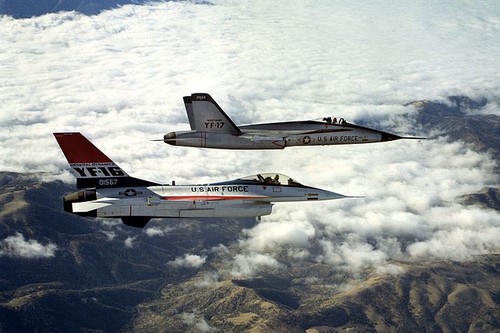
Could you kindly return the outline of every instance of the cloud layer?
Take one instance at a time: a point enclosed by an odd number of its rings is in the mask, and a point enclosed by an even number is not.
[[[451,94],[488,97],[487,112],[499,114],[500,52],[500,9],[494,1],[475,4],[468,2],[443,1],[422,6],[418,4],[389,5],[383,1],[359,4],[325,1],[284,3],[217,1],[212,5],[170,2],[140,6],[126,6],[90,17],[74,13],[62,13],[22,20],[0,17],[0,64],[0,167],[1,171],[46,172],[71,181],[65,160],[51,134],[56,131],[81,131],[133,176],[167,183],[174,179],[179,184],[218,181],[266,171],[282,172],[306,184],[366,198],[330,202],[276,205],[273,214],[242,235],[228,264],[233,275],[252,275],[257,269],[282,268],[285,259],[304,260],[334,265],[355,272],[370,266],[384,267],[390,259],[422,260],[433,258],[464,260],[473,255],[497,251],[500,241],[491,236],[500,232],[499,213],[458,204],[455,198],[498,182],[491,157],[474,152],[465,142],[448,143],[443,140],[413,141],[341,147],[289,148],[283,151],[249,152],[188,149],[151,141],[170,131],[189,128],[181,97],[192,92],[209,92],[237,123],[321,118],[329,114],[406,134],[432,135],[401,116],[415,111],[402,104],[419,99],[443,100]],[[150,230],[148,236],[160,236],[169,230]],[[189,263],[187,254],[178,263]],[[134,245],[131,237],[126,244]]]

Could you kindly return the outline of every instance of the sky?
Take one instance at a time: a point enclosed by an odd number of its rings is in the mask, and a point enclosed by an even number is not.
[[[421,99],[443,101],[452,94],[487,98],[489,102],[484,112],[499,114],[500,93],[500,8],[496,1],[435,1],[398,4],[386,1],[290,1],[282,3],[224,0],[209,2],[166,2],[140,6],[128,5],[92,16],[69,12],[18,20],[0,16],[0,171],[43,172],[45,180],[58,179],[73,182],[65,160],[51,133],[62,131],[81,131],[132,176],[166,183],[189,184],[222,181],[261,172],[281,172],[305,184],[348,195],[361,195],[365,198],[301,204],[277,204],[272,215],[264,217],[255,227],[243,231],[228,250],[215,252],[228,256],[225,267],[215,275],[248,276],[267,269],[281,269],[291,260],[323,263],[356,274],[370,266],[388,274],[401,271],[393,261],[468,260],[479,254],[497,253],[500,246],[500,213],[459,203],[457,197],[499,184],[491,156],[476,152],[465,142],[448,142],[444,139],[326,147],[288,148],[282,151],[228,151],[173,147],[150,139],[161,139],[166,132],[190,129],[181,97],[196,92],[208,92],[237,124],[312,119],[335,116],[354,122],[368,122],[372,127],[397,133],[432,137],[435,133],[414,123],[411,117],[417,110],[404,104]],[[4,253],[23,253],[11,248],[17,239],[24,247],[50,246],[57,257],[56,244],[41,244],[17,234],[0,241]],[[210,249],[205,253],[187,253],[171,262],[170,266],[204,267]],[[176,227],[160,228],[156,224],[142,232],[144,237],[161,237]],[[132,247],[136,236],[127,238],[124,246]]]

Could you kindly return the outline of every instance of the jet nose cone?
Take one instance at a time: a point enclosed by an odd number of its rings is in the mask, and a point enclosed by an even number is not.
[[[325,190],[322,190],[318,191],[318,199],[321,200],[331,200],[349,198],[365,198],[362,196],[356,196],[346,195],[330,191]]]
[[[332,200],[346,198],[346,196],[339,193],[332,192],[328,191],[329,192],[324,193],[324,198],[327,200]]]
[[[401,139],[401,137],[397,135],[384,132],[382,132],[381,135],[381,141],[383,142],[388,141],[392,141],[396,140]]]
[[[306,194],[306,200],[331,200],[347,198],[361,198],[358,196],[350,196],[326,190],[315,188],[308,188],[310,189]]]
[[[176,145],[176,136],[175,132],[171,132],[164,135],[164,142],[172,145]]]
[[[309,193],[309,198],[308,196],[307,200],[332,200],[345,198],[346,196],[342,194],[320,189],[315,189],[315,191],[311,193]]]

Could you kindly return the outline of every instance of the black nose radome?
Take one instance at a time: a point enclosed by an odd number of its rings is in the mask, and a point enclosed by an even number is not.
[[[164,142],[169,144],[174,145],[176,144],[176,136],[175,132],[171,132],[164,135]]]
[[[381,141],[383,142],[386,141],[392,141],[397,140],[403,138],[397,135],[384,132],[383,131],[381,135],[382,137]]]

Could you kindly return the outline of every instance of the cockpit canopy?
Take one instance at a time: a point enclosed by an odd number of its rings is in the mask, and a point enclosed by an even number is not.
[[[240,178],[239,180],[244,181],[250,181],[270,185],[276,185],[299,186],[304,186],[298,182],[297,182],[288,176],[282,174],[276,173],[262,173],[258,174],[245,177]]]
[[[344,118],[333,117],[326,117],[322,119],[322,120],[328,124],[341,124],[339,125],[347,124],[347,123]]]

